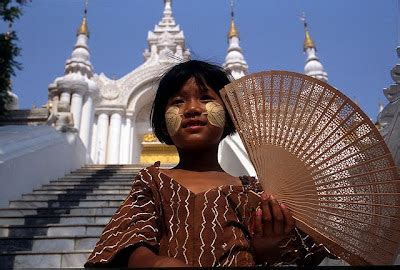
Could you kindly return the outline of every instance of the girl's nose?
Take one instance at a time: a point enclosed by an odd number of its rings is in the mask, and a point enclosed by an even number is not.
[[[201,102],[195,101],[191,101],[187,103],[184,109],[183,115],[187,118],[192,118],[198,116],[200,116],[204,111],[204,106]]]

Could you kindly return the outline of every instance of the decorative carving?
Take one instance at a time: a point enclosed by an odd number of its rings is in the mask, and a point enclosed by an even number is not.
[[[159,40],[159,44],[165,46],[169,46],[174,45],[173,38],[173,36],[168,32],[163,32],[160,37]]]
[[[60,102],[57,107],[57,111],[55,114],[55,126],[56,130],[63,132],[77,132],[77,130],[74,126],[74,122],[72,113],[70,111],[70,106],[68,103]]]
[[[143,143],[150,143],[159,142],[159,141],[156,136],[152,133],[147,133],[149,134],[145,134],[143,137]]]
[[[119,94],[119,90],[116,84],[111,82],[112,83],[106,83],[102,89],[101,88],[101,93],[104,99],[109,100],[114,100],[118,98]]]

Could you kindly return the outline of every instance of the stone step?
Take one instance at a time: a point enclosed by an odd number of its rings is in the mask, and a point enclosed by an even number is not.
[[[130,188],[120,189],[111,189],[113,188],[105,189],[82,189],[78,187],[78,188],[58,190],[47,190],[49,189],[41,190],[35,190],[31,193],[30,194],[40,195],[45,194],[67,194],[65,193],[74,194],[126,194],[124,195],[129,194],[130,190]]]
[[[0,225],[0,237],[6,237],[11,236],[16,237],[37,235],[58,236],[64,236],[87,235],[95,235],[100,236],[105,226],[104,224],[47,224],[43,225]]]
[[[60,207],[56,208],[0,208],[0,218],[2,217],[23,216],[27,215],[50,214],[66,214],[79,215],[88,214],[93,215],[97,214],[104,215],[111,215],[119,208],[117,207]]]
[[[58,207],[75,206],[80,207],[94,207],[115,206],[119,207],[123,200],[116,200],[118,199],[110,200],[92,200],[88,199],[78,200],[71,200],[65,199],[63,200],[52,201],[42,200],[16,200],[10,201],[9,208],[28,208],[51,207],[51,208]]]
[[[85,194],[58,194],[60,195],[54,194],[23,194],[21,200],[33,200],[37,199],[44,200],[64,200],[62,199],[77,200],[85,199],[94,200],[123,200],[126,198],[126,194],[94,194],[89,193]]]
[[[77,186],[84,185],[102,185],[106,184],[110,185],[114,185],[115,188],[116,186],[121,184],[124,185],[128,184],[132,185],[133,181],[133,179],[125,180],[106,180],[102,181],[96,180],[84,181],[77,179],[75,180],[61,180],[52,182],[45,185],[55,185],[68,184]]]
[[[91,250],[78,250],[80,251],[62,252],[39,252],[41,253],[33,252],[12,252],[4,254],[0,254],[0,264],[4,269],[23,268],[27,269],[38,268],[55,268],[70,267],[83,268],[84,263],[86,262],[91,253]]]
[[[69,174],[59,179],[68,178],[77,178],[96,179],[111,179],[128,178],[135,177],[136,173],[131,173],[127,174]]]
[[[104,225],[108,223],[110,219],[110,215],[104,215],[97,214],[93,215],[85,214],[81,215],[63,214],[56,215],[38,215],[26,216],[20,217],[22,216],[12,216],[4,217],[0,218],[0,225],[28,225],[51,224],[95,224]]]
[[[56,180],[51,180],[50,183],[61,181],[73,180],[78,181],[76,180],[95,181],[104,181],[111,180],[115,181],[128,180],[132,180],[135,178],[134,176],[130,177],[82,177],[78,176],[72,177],[73,176],[70,176],[66,177],[62,177]]]
[[[89,183],[93,182],[94,183],[113,182],[132,182],[134,178],[93,178],[89,179],[85,178],[81,178],[77,177],[78,178],[61,178],[57,180],[52,180],[51,179],[50,184],[54,183],[65,182],[76,182]]]
[[[85,189],[89,189],[94,190],[92,189],[103,190],[101,189],[107,190],[115,188],[115,183],[101,183],[97,184],[93,183],[77,184],[73,184],[66,182],[62,182],[64,183],[56,183],[47,185],[43,185],[41,189],[46,190],[58,190],[73,189],[78,188]],[[128,183],[130,184],[124,183],[118,183],[118,187],[131,188],[132,184],[132,182]]]
[[[48,251],[55,252],[62,252],[78,250],[90,250],[94,248],[99,238],[99,235],[77,235],[73,236],[45,236],[23,237],[8,237],[0,238],[0,252],[27,251],[44,252]]]
[[[126,175],[128,176],[120,175],[109,175],[111,176],[105,175],[98,175],[94,176],[82,175],[68,175],[64,177],[62,177],[56,180],[51,180],[50,182],[58,181],[63,180],[71,180],[78,179],[90,181],[97,180],[104,180],[111,179],[115,180],[126,179],[132,179],[137,175],[135,174],[133,175]]]
[[[86,165],[83,167],[81,168],[100,169],[104,169],[111,168],[115,169],[116,168],[139,168],[141,169],[153,165],[153,163],[151,164],[90,164]],[[160,168],[170,168],[170,167],[175,165],[176,164],[170,165],[172,164],[161,164]]]
[[[130,173],[134,172],[135,173],[139,172],[142,168],[125,168],[107,169],[96,169],[83,168],[70,172],[71,174],[82,173],[94,173],[98,174],[105,173]]]
[[[85,175],[111,175],[124,175],[129,174],[127,175],[133,174],[137,174],[140,170],[129,169],[121,170],[100,170],[102,171],[96,170],[80,169],[69,173],[68,175],[74,175],[78,174]]]

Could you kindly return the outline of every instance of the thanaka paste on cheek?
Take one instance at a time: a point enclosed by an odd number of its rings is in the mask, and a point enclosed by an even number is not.
[[[171,136],[175,135],[179,128],[181,124],[182,118],[180,113],[179,112],[179,107],[175,106],[171,106],[166,112],[165,115],[166,125],[168,133]]]
[[[211,102],[206,103],[207,118],[209,123],[214,126],[221,128],[224,128],[225,124],[225,111],[224,107],[220,103],[213,101]]]

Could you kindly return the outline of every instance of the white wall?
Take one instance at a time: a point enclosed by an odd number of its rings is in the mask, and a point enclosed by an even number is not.
[[[234,176],[244,176],[242,175],[256,176],[256,173],[254,169],[248,156],[244,146],[238,134],[236,132],[233,136],[228,136],[223,140],[222,140],[219,146],[218,159],[221,166],[225,171]]]
[[[9,200],[19,199],[22,193],[28,193],[44,184],[63,176],[85,164],[86,150],[77,133],[61,133],[49,126],[0,126],[0,207],[7,207]]]

